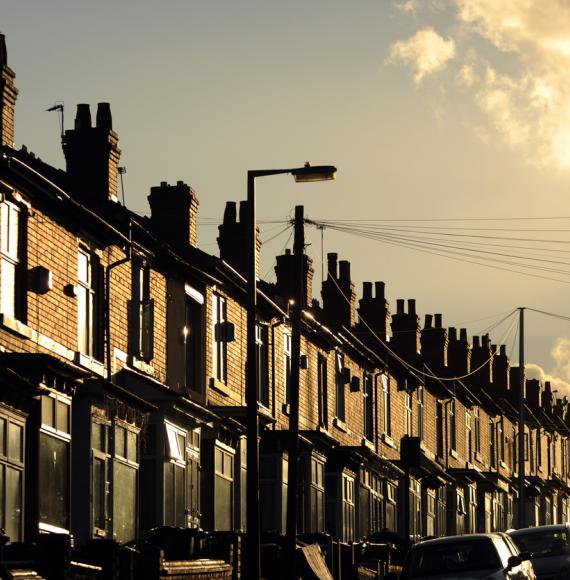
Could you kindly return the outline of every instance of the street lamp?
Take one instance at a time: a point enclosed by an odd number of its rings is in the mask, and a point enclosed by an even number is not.
[[[247,348],[246,371],[246,394],[247,470],[247,524],[246,547],[246,578],[256,580],[260,578],[260,524],[259,501],[259,432],[257,387],[258,381],[258,367],[256,363],[256,341],[255,337],[257,300],[256,267],[257,258],[256,235],[255,178],[283,174],[292,174],[297,182],[311,182],[335,179],[336,170],[335,166],[312,166],[307,162],[303,167],[286,169],[250,170],[247,175],[247,205],[248,221],[247,260]],[[298,360],[293,362],[298,364]]]

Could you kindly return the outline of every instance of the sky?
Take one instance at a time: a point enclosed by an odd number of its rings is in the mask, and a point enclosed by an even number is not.
[[[337,165],[337,180],[318,184],[295,184],[289,175],[257,180],[257,211],[263,234],[262,277],[273,279],[273,257],[284,250],[290,231],[281,232],[299,203],[311,219],[345,224],[352,233],[340,231],[331,224],[321,232],[307,226],[308,250],[316,269],[315,297],[319,295],[322,252],[336,252],[349,262],[359,297],[363,281],[383,280],[393,309],[397,298],[416,298],[418,313],[443,313],[444,326],[467,327],[471,336],[491,329],[491,337],[517,359],[516,327],[502,318],[520,306],[570,316],[568,274],[570,151],[570,6],[569,0],[247,0],[124,0],[89,2],[85,0],[0,0],[0,31],[6,35],[9,64],[17,74],[16,140],[56,167],[64,167],[57,114],[44,111],[58,101],[65,104],[65,127],[71,129],[77,103],[110,102],[122,152],[127,206],[142,214],[148,213],[147,195],[154,184],[183,180],[197,191],[200,202],[199,244],[206,252],[217,253],[216,234],[226,201],[245,199],[246,170],[295,167],[304,163]],[[525,353],[530,376],[554,380],[560,394],[570,394],[570,322],[526,311]],[[537,268],[521,275],[504,254],[521,255]],[[452,259],[443,256],[451,242],[462,245]],[[366,227],[375,239],[354,234]],[[555,240],[541,245],[526,238]],[[465,247],[490,253],[471,254]]]

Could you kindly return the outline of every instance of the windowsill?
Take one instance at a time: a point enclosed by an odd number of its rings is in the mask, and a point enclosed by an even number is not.
[[[214,377],[210,377],[209,383],[209,387],[227,397],[230,397],[231,393],[230,388],[225,384],[219,380]]]
[[[544,473],[544,470],[542,466],[538,466],[538,472],[543,473]]]
[[[131,366],[135,369],[148,375],[153,376],[155,375],[155,370],[153,366],[147,362],[134,356],[133,356],[131,360]]]
[[[83,367],[88,369],[99,376],[104,377],[106,373],[105,374],[105,369],[104,364],[93,358],[78,351],[75,351],[75,363]]]
[[[501,460],[499,463],[500,467],[504,469],[507,469],[507,464],[503,461]]]
[[[481,454],[478,452],[476,452],[474,456],[475,461],[481,464],[483,463]]]
[[[0,314],[0,325],[10,331],[19,336],[23,338],[30,339],[32,338],[32,329],[28,326],[15,318],[5,314]]]
[[[450,449],[449,453],[452,458],[457,459],[459,458],[459,456],[458,452],[454,449]]]
[[[52,533],[63,534],[69,535],[70,534],[69,530],[48,524],[41,522],[38,525],[40,532]]]
[[[288,416],[290,415],[290,404],[288,403],[282,403],[281,408],[282,413]]]
[[[373,442],[364,437],[361,441],[362,446],[372,451],[375,451],[375,447]]]
[[[332,421],[333,426],[337,428],[339,430],[345,433],[348,433],[348,428],[345,422],[338,418],[339,417],[334,417]]]
[[[384,434],[381,435],[381,441],[388,446],[392,448],[394,448],[396,447],[395,443],[392,438],[388,435],[384,433]]]

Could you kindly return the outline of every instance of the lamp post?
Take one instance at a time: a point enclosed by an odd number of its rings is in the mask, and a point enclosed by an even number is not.
[[[336,168],[332,166],[311,166],[308,162],[304,167],[284,169],[250,170],[247,175],[248,238],[247,243],[247,330],[246,391],[247,473],[247,510],[246,559],[245,558],[246,572],[245,577],[249,580],[258,580],[260,576],[260,534],[259,499],[259,446],[258,395],[257,391],[258,377],[258,368],[256,358],[256,340],[255,336],[256,326],[257,295],[256,268],[257,257],[256,236],[255,178],[283,174],[292,174],[297,182],[310,182],[334,179]],[[292,364],[300,364],[298,360]]]

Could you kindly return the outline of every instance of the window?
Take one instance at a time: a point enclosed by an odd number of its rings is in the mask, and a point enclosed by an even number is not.
[[[203,306],[204,300],[203,295],[186,284],[185,287],[185,317],[183,330],[184,348],[184,362],[185,384],[186,388],[196,392],[201,392],[202,388],[202,373],[203,315]]]
[[[478,455],[481,451],[481,439],[480,416],[480,408],[476,406],[477,407],[473,407],[473,421],[474,425],[475,447],[475,451]]]
[[[425,536],[436,536],[436,493],[434,489],[426,489],[426,517]]]
[[[457,449],[457,444],[456,421],[456,399],[451,399],[449,403],[449,427],[450,449],[456,451]]]
[[[288,463],[286,455],[282,453],[268,453],[262,455],[260,463],[260,479],[261,523],[263,531],[284,534],[286,527],[286,510],[288,486]],[[299,483],[306,483],[303,470],[299,469]],[[298,508],[303,506],[300,496]],[[303,529],[303,520],[301,519],[299,527]],[[303,489],[300,484],[298,490]]]
[[[344,369],[344,356],[340,353],[336,352],[336,357],[336,410],[335,408],[336,417],[342,421],[345,421],[345,384],[343,371]]]
[[[421,482],[413,477],[409,477],[409,511],[408,515],[409,519],[409,536],[411,540],[418,540],[422,535],[422,509],[421,486]]]
[[[378,475],[367,469],[361,467],[360,474],[360,493],[358,514],[359,512],[360,528],[359,533],[361,538],[367,537],[374,533],[384,529],[383,517],[384,519],[382,481]]]
[[[503,423],[503,419],[502,418],[498,421],[497,426],[498,452],[499,461],[504,462],[505,460],[505,439]]]
[[[420,386],[417,391],[417,435],[422,441],[424,438],[424,388]]]
[[[292,339],[290,329],[284,329],[283,334],[283,354],[284,390],[285,404],[289,404],[292,384],[291,385],[292,379],[291,375],[292,371],[291,363],[292,347]]]
[[[24,420],[11,414],[2,412],[0,416],[0,525],[9,537],[11,542],[22,541],[23,509],[23,487],[24,465],[25,433],[25,425]]]
[[[543,464],[542,457],[542,441],[541,430],[539,427],[536,431],[536,444],[537,460],[538,468],[541,469]]]
[[[472,422],[472,416],[470,411],[466,409],[466,439],[467,461],[471,462],[473,458],[473,445]]]
[[[491,419],[489,419],[489,438],[490,446],[489,450],[490,458],[490,465],[493,469],[497,467],[497,457],[496,436],[497,438],[496,431],[496,426],[495,422]]]
[[[1,284],[0,289],[0,310],[2,314],[22,320],[24,316],[25,295],[24,286],[24,277],[25,271],[23,261],[23,213],[17,205],[8,201],[4,201],[0,205],[1,214],[0,265]]]
[[[404,396],[405,400],[406,427],[406,435],[412,436],[412,398],[411,393],[405,392]]]
[[[105,537],[108,532],[108,525],[111,509],[109,504],[110,496],[109,492],[110,478],[110,447],[109,443],[110,423],[97,419],[93,418],[91,425],[92,472],[92,518],[93,536]]]
[[[41,396],[41,426],[39,434],[39,488],[41,492],[39,496],[39,527],[44,530],[51,531],[69,531],[69,505],[70,455],[71,399],[59,393]]]
[[[386,480],[385,485],[385,513],[384,518],[385,528],[394,532],[396,532],[397,513],[396,489],[396,485]]]
[[[444,457],[444,404],[440,401],[436,401],[436,449],[437,457],[442,458]]]
[[[133,284],[132,288],[134,313],[134,325],[136,340],[133,354],[142,360],[148,362],[152,360],[153,356],[153,348],[154,338],[153,334],[154,326],[154,302],[150,297],[150,268],[147,263],[139,259],[133,260]]]
[[[324,532],[325,528],[324,514],[325,502],[324,475],[324,462],[319,458],[313,456],[311,459],[311,468],[309,490],[309,500],[310,504],[307,512],[309,516],[309,528],[307,531],[311,533],[319,533]]]
[[[212,304],[213,310],[212,314],[213,328],[213,374],[215,379],[225,384],[227,381],[227,342],[225,332],[227,317],[227,306],[226,299],[220,295],[214,294],[212,298]]]
[[[328,387],[327,364],[327,359],[325,355],[319,353],[318,358],[318,401],[319,425],[327,430],[328,424]]]
[[[201,520],[200,489],[200,444],[201,434],[200,427],[189,432],[186,440],[187,448],[186,473],[186,478],[187,498],[186,503],[188,516],[187,521],[188,526],[194,528],[199,528]]]
[[[369,441],[374,441],[374,407],[373,384],[373,380],[371,375],[366,373],[363,378],[364,388],[363,396],[364,406],[364,432],[365,438]]]
[[[255,329],[256,337],[256,352],[257,374],[257,391],[258,401],[267,408],[270,406],[269,379],[268,344],[268,330],[267,326],[258,324]]]
[[[138,454],[139,440],[138,430],[131,425],[124,423],[115,423],[114,428],[113,499],[113,538],[120,542],[127,542],[136,538],[138,525],[137,516],[138,490],[138,480],[139,458]]]
[[[214,452],[214,471],[215,475],[214,488],[214,529],[217,530],[229,531],[233,529],[233,493],[234,471],[234,454],[216,445]]]
[[[342,476],[342,541],[345,542],[353,541],[354,539],[355,511],[354,490],[354,478],[344,473]]]
[[[382,385],[383,415],[383,430],[385,435],[389,437],[392,435],[391,428],[391,407],[390,384],[390,380],[388,375],[382,373],[381,377]]]
[[[475,484],[471,484],[466,487],[468,505],[467,506],[467,524],[466,533],[476,533],[477,529],[477,493]]]
[[[78,318],[78,341],[79,351],[83,354],[100,360],[102,354],[101,343],[101,323],[102,319],[100,308],[101,294],[99,290],[101,280],[99,260],[95,254],[84,249],[80,249],[78,253],[78,281],[77,296]]]
[[[186,432],[166,423],[166,438],[167,444],[166,455],[167,461],[164,467],[164,524],[169,526],[186,527],[186,502],[185,498],[186,486]]]

